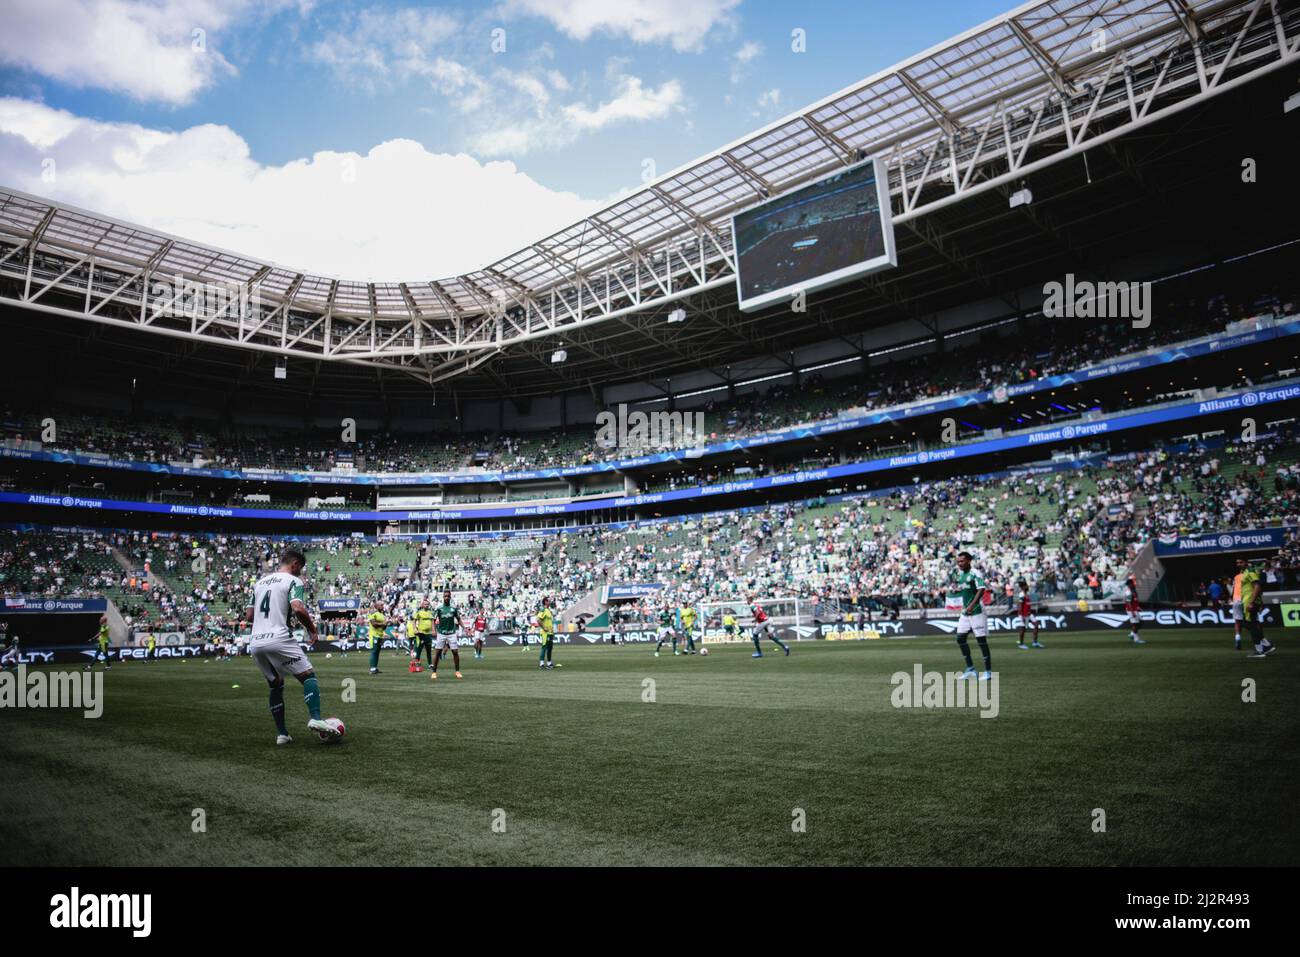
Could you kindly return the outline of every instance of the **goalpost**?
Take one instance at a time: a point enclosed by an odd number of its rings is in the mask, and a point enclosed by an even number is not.
[[[699,602],[696,607],[704,640],[711,642],[747,642],[754,623],[752,608],[755,604],[764,610],[774,628],[791,629],[787,633],[791,639],[801,640],[812,635],[813,602],[807,599],[790,597],[761,599],[750,602],[742,599],[722,601]],[[735,635],[729,639],[724,629],[723,618],[729,613],[735,618],[737,626]]]

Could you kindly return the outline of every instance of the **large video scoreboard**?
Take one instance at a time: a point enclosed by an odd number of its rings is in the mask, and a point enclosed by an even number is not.
[[[737,260],[738,299],[741,310],[751,311],[792,299],[799,291],[812,292],[897,264],[885,163],[874,157],[732,216],[733,242]]]

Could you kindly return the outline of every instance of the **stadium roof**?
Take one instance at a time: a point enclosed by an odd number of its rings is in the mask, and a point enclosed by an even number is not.
[[[728,219],[733,212],[872,154],[887,159],[895,223],[910,225],[911,240],[959,260],[927,216],[988,190],[1003,190],[1021,178],[1296,60],[1300,50],[1300,16],[1267,0],[1036,0],[996,18],[660,177],[604,209],[484,268],[455,277],[399,282],[367,282],[312,275],[0,187],[0,279],[21,282],[21,293],[0,295],[0,302],[237,348],[402,370],[429,384],[468,373],[512,350],[527,349],[533,357],[559,341],[587,342],[583,328],[620,319],[619,333],[635,328],[645,343],[646,319],[678,300],[718,291],[730,297],[735,275]],[[149,299],[150,279],[178,275],[192,282],[239,287],[252,297],[252,309],[225,303],[188,315]],[[864,284],[901,307],[910,290],[890,290],[893,274]],[[913,266],[900,243],[900,274]]]

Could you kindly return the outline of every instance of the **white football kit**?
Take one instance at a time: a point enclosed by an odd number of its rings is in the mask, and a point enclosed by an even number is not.
[[[254,586],[252,633],[249,642],[249,652],[264,675],[270,683],[287,675],[297,676],[313,668],[299,644],[293,637],[290,625],[292,617],[291,602],[295,600],[303,601],[305,592],[303,582],[297,577],[281,571],[261,578]]]

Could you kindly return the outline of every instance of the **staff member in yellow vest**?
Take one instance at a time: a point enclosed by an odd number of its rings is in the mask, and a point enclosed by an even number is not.
[[[545,596],[542,600],[542,608],[538,613],[537,618],[540,635],[541,649],[539,657],[539,668],[546,669],[553,669],[552,655],[554,643],[554,616],[550,606],[550,598]]]
[[[1245,567],[1241,573],[1241,593],[1245,626],[1250,634],[1254,644],[1255,654],[1248,657],[1263,658],[1275,652],[1275,647],[1263,634],[1262,626],[1263,600],[1263,590],[1260,572],[1242,562]]]
[[[430,668],[433,663],[433,639],[434,617],[429,601],[426,597],[421,602],[415,616],[416,630],[419,642],[417,646],[415,658],[418,662],[422,652]]]
[[[369,664],[369,674],[374,675],[379,674],[378,660],[387,623],[387,618],[378,606],[374,606],[367,619],[368,629],[368,645],[370,653]]]

